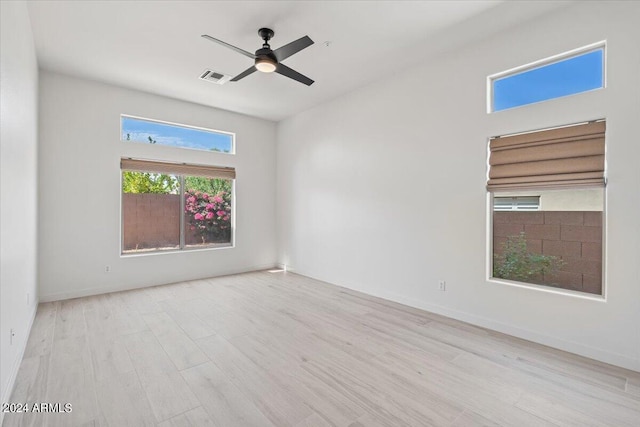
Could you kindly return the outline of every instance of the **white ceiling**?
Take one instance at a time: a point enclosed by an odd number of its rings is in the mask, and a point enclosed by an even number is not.
[[[28,2],[39,64],[41,68],[273,120],[279,120],[362,86],[398,73],[407,67],[427,60],[437,52],[471,41],[558,7],[562,2],[512,2],[475,0],[471,1],[139,1],[38,1]],[[316,44],[285,60],[285,64],[316,81],[309,87],[277,74],[255,73],[240,81],[218,85],[200,80],[198,76],[207,68],[233,76],[251,66],[252,60],[229,49],[201,38],[200,34],[208,34],[251,52],[262,46],[256,30],[266,26],[276,31],[270,45],[275,49],[307,34]]]

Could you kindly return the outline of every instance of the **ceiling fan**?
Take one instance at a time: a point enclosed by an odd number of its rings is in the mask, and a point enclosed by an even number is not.
[[[257,32],[264,41],[262,48],[257,50],[254,54],[215,38],[205,34],[201,36],[206,39],[220,44],[233,50],[254,60],[255,64],[243,72],[231,79],[231,81],[238,81],[256,71],[268,73],[275,72],[307,85],[310,86],[315,81],[280,63],[285,59],[315,43],[307,36],[305,36],[275,50],[272,50],[268,42],[274,35],[274,31],[268,28],[262,28]]]

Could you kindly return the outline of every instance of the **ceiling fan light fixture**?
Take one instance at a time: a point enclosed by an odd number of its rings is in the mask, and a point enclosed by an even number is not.
[[[266,73],[270,73],[275,71],[276,69],[277,62],[273,60],[273,59],[266,56],[264,57],[260,57],[255,60],[255,66],[257,70]]]

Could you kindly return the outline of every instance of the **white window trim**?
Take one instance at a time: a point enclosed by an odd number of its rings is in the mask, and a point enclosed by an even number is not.
[[[176,249],[154,250],[124,253],[123,249],[124,243],[124,224],[122,186],[123,175],[122,172],[126,170],[119,167],[119,173],[120,177],[119,182],[119,221],[120,225],[119,242],[119,258],[125,258],[142,257],[169,254],[176,254],[215,250],[220,250],[235,249],[236,245],[236,179],[231,179],[231,240],[229,245],[221,246],[210,245],[197,247],[187,247],[183,245],[184,221],[184,197],[181,201],[180,232],[180,248]],[[183,180],[183,176],[181,176],[181,183]]]
[[[135,141],[127,141],[122,139],[123,132],[122,125],[122,118],[128,118],[162,124],[177,127],[192,129],[202,131],[222,134],[232,136],[231,150],[229,152],[217,151],[211,151],[187,147],[177,147],[161,144],[156,145],[156,147],[163,147],[184,150],[195,150],[193,151],[229,155],[236,155],[236,134],[232,132],[184,124],[173,122],[154,119],[138,116],[126,114],[121,114],[120,117],[118,140],[122,142],[137,142]]]
[[[497,112],[493,108],[494,93],[493,88],[493,82],[504,77],[517,74],[538,68],[573,57],[599,49],[603,49],[603,86],[594,90],[606,89],[607,85],[607,56],[606,39],[598,42],[568,51],[539,60],[490,75],[487,78],[487,113],[490,114]],[[548,101],[550,100],[536,102],[536,103]]]
[[[486,229],[486,273],[485,277],[486,283],[491,284],[505,285],[516,288],[565,296],[598,302],[607,303],[607,294],[608,287],[605,280],[607,259],[606,254],[606,238],[607,234],[606,229],[606,211],[607,199],[605,190],[605,196],[603,214],[603,239],[602,243],[603,259],[603,290],[602,295],[598,295],[582,292],[531,283],[513,281],[493,277],[493,214],[494,212],[493,199],[494,192],[487,192]]]

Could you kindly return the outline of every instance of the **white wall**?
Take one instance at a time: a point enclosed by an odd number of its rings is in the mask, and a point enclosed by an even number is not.
[[[275,123],[167,98],[42,71],[40,78],[40,174],[39,207],[40,223],[39,270],[41,300],[52,300],[137,287],[141,287],[271,267],[276,263],[275,234]],[[236,167],[237,172],[235,248],[120,257],[120,211],[121,195],[119,162],[122,156]],[[236,133],[237,155],[183,149],[147,144],[120,142],[120,113],[232,132]],[[111,266],[111,272],[105,273],[105,265]]]
[[[37,280],[36,276],[37,248],[37,125],[38,71],[28,13],[24,2],[0,2],[1,26],[0,45],[0,143],[1,174],[0,225],[0,329],[1,365],[0,384],[3,402],[7,402],[22,357],[37,305]],[[10,329],[16,332],[10,345]]]
[[[424,64],[288,119],[278,124],[278,218],[280,262],[294,271],[320,279],[623,366],[640,370],[640,230],[638,216],[640,209],[640,145],[636,134],[640,109],[640,49],[639,2],[581,2],[443,56],[427,59]],[[543,128],[600,118],[607,118],[607,152],[609,184],[607,188],[606,301],[559,294],[487,281],[487,199],[485,190],[487,139],[491,136]],[[486,111],[486,76],[605,39],[608,43],[608,88],[489,115]],[[447,280],[447,292],[438,291],[438,279]]]

